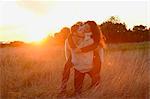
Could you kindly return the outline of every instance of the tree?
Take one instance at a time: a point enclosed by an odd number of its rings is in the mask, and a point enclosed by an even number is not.
[[[116,23],[120,23],[120,20],[118,16],[111,16],[107,21],[107,22]]]
[[[118,43],[123,42],[124,38],[123,38],[125,34],[127,31],[126,24],[125,23],[121,23],[119,19],[117,17],[113,16],[111,17],[106,21],[101,24],[100,27],[101,28],[103,33],[106,37],[107,41],[107,43]]]
[[[21,41],[13,41],[12,43],[11,41],[9,45],[13,47],[17,47],[25,45],[25,43]]]
[[[65,28],[62,28],[60,32],[64,40],[67,38],[70,33],[70,29],[67,27],[63,27]]]
[[[58,44],[63,45],[64,44],[66,39],[70,33],[70,29],[67,27],[65,27],[61,29],[60,32],[56,33],[55,32],[54,38],[55,40]]]
[[[133,31],[145,31],[146,30],[146,26],[141,25],[137,25],[133,27]]]

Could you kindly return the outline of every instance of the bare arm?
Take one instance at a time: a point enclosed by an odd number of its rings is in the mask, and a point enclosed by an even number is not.
[[[68,42],[68,38],[65,42],[65,56],[67,61],[71,56],[71,52],[70,47]]]
[[[85,53],[93,50],[97,48],[99,44],[100,40],[100,33],[96,33],[98,34],[93,34],[93,37],[94,43],[89,45],[82,48],[80,48],[81,52]],[[68,44],[68,46],[69,44],[71,48],[77,48],[77,47],[74,43],[72,39],[72,35],[70,35],[67,42]]]
[[[93,37],[94,43],[85,47],[81,48],[81,51],[84,53],[91,51],[97,48],[99,44],[100,40],[100,33],[96,34],[93,34]]]

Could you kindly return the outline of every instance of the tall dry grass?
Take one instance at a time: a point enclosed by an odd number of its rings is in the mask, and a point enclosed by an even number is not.
[[[57,47],[31,47],[9,48],[4,48],[0,49],[0,85],[1,99],[56,99],[57,92],[61,82],[62,73],[65,61],[64,51],[63,47]],[[118,47],[117,45],[113,45],[113,47],[109,46],[105,51],[105,60],[102,66],[101,75],[101,84],[99,88],[95,91],[89,90],[83,92],[83,97],[89,99],[128,99],[148,99],[150,95],[149,88],[150,88],[149,77],[150,73],[149,69],[150,63],[150,59],[149,55],[150,49],[148,46],[141,47],[140,48],[141,44],[132,44],[128,45],[124,44],[124,48],[122,47]],[[73,75],[74,73],[72,68],[71,73],[71,77],[68,84],[68,93],[72,93],[74,89],[73,84]],[[84,85],[83,90],[86,90],[90,83],[91,79],[87,75],[84,81]],[[134,46],[140,46],[135,48]]]

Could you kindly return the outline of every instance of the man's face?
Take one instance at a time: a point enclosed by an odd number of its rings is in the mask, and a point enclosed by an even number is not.
[[[79,32],[80,33],[84,33],[82,34],[87,33],[91,32],[91,30],[89,24],[85,24],[81,26],[80,26],[78,30]]]
[[[79,26],[79,27],[76,34],[77,34],[78,37],[84,38],[84,35],[83,26]]]
[[[84,33],[87,33],[91,32],[91,29],[89,24],[85,24],[84,27]]]

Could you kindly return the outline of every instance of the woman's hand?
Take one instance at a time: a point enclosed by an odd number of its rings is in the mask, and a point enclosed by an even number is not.
[[[77,53],[81,53],[82,52],[80,48],[76,48],[75,51]]]

